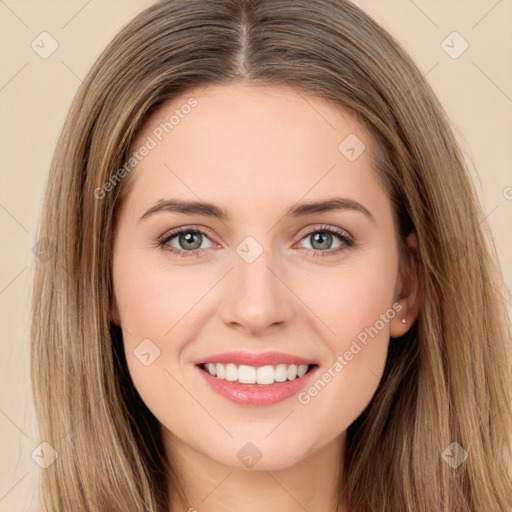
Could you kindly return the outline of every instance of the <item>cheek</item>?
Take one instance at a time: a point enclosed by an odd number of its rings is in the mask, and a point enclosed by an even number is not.
[[[310,403],[322,410],[328,411],[335,427],[348,426],[347,420],[352,421],[359,416],[370,401],[378,387],[385,365],[389,343],[390,322],[398,313],[393,306],[395,281],[397,274],[396,257],[391,253],[377,258],[369,259],[356,265],[341,267],[335,272],[316,276],[314,280],[315,286],[308,296],[308,304],[318,317],[317,326],[323,325],[322,332],[326,333],[323,339],[329,350],[330,359],[326,360],[314,384],[300,397],[300,401],[307,409]]]
[[[397,273],[394,257],[390,255],[387,263],[383,258],[376,264],[367,261],[352,265],[342,266],[333,269],[329,272],[318,273],[308,281],[301,284],[307,304],[325,326],[326,340],[330,340],[330,349],[338,351],[346,349],[347,344],[366,328],[374,324],[392,307]],[[378,322],[384,338],[389,333],[389,321],[383,326]]]
[[[214,283],[214,276],[177,266],[171,268],[165,261],[148,263],[137,257],[137,251],[126,251],[117,255],[114,261],[113,277],[115,294],[121,321],[125,354],[129,371],[137,390],[152,411],[165,410],[165,395],[160,392],[166,388],[175,397],[181,396],[179,387],[169,373],[181,380],[176,363],[188,341],[192,338],[197,320],[197,314],[201,309],[200,299]]]
[[[114,269],[115,293],[121,319],[124,349],[128,370],[137,391],[146,405],[161,423],[169,424],[168,411],[184,409],[191,406],[185,394],[175,379],[182,381],[182,376],[175,372],[175,365],[171,364],[179,354],[186,339],[181,340],[176,334],[187,322],[186,313],[197,299],[190,286],[181,280],[179,271],[172,276],[164,275],[165,271],[157,266],[151,267],[129,258],[119,258]],[[173,396],[171,409],[169,396]]]
[[[300,302],[291,294],[282,296],[295,310],[296,315],[288,327],[291,333],[301,330],[312,336],[319,344],[319,353],[330,353],[330,358],[324,358],[318,384],[309,397],[310,405],[305,405],[304,414],[309,415],[310,407],[321,412],[332,427],[332,435],[349,425],[365,408],[377,389],[385,363],[389,339],[389,323],[380,319],[391,308],[396,277],[396,265],[395,254],[369,253],[357,263],[329,267],[323,266],[309,267],[312,271],[290,273],[285,280],[300,298]],[[115,260],[114,273],[115,292],[121,318],[128,367],[136,388],[146,404],[162,423],[179,430],[182,424],[169,416],[169,395],[173,397],[173,408],[192,410],[196,406],[173,377],[180,381],[187,375],[181,373],[179,362],[180,355],[186,346],[200,335],[201,326],[218,310],[218,304],[226,294],[218,292],[204,296],[219,280],[219,273],[207,265],[191,267],[167,264],[165,261],[149,265],[137,257],[135,252]],[[154,341],[160,351],[159,356],[150,366],[145,366],[133,353],[145,338]]]
[[[178,267],[171,269],[164,263],[149,264],[134,257],[120,257],[114,268],[114,278],[116,299],[120,313],[122,326],[129,334],[129,339],[134,342],[143,338],[162,339],[187,313],[204,293],[205,281],[199,275],[193,276],[183,268]]]

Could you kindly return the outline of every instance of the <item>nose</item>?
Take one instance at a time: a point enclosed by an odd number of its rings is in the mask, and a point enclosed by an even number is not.
[[[293,314],[293,294],[278,268],[271,260],[270,253],[264,250],[262,254],[254,261],[249,263],[235,253],[234,267],[225,283],[226,288],[220,308],[220,314],[225,324],[253,335],[261,335],[271,329],[286,325],[290,320]]]

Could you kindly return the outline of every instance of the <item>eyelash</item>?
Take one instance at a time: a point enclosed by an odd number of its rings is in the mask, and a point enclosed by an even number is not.
[[[198,249],[187,251],[175,247],[165,248],[166,244],[172,239],[179,235],[187,233],[199,234],[208,237],[208,233],[199,228],[193,227],[182,227],[166,233],[157,239],[158,247],[169,252],[182,257],[190,257],[199,256],[204,249]],[[314,255],[324,257],[333,255],[348,248],[355,246],[353,239],[344,231],[338,228],[322,225],[316,227],[303,235],[298,241],[300,241],[317,232],[332,234],[337,236],[342,243],[338,248],[323,251],[312,249],[308,249],[313,251]]]

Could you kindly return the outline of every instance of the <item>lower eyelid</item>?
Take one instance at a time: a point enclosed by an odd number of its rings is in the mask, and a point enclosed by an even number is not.
[[[159,243],[164,249],[172,253],[178,253],[190,255],[198,255],[203,251],[212,247],[187,250],[168,245],[170,248],[165,249],[165,246],[169,244],[170,241],[182,234],[192,232],[200,235],[208,239],[213,244],[220,246],[213,240],[212,240],[208,233],[198,228],[190,228],[166,235],[161,240],[160,238]],[[295,245],[306,239],[317,232],[328,233],[337,238],[340,242],[340,246],[331,249],[321,250],[310,248],[304,248],[315,253],[332,254],[338,250],[342,250],[344,245],[346,249],[354,244],[354,243],[351,237],[347,234],[343,233],[339,233],[331,228],[324,227],[312,230],[309,232],[302,235],[294,245]]]

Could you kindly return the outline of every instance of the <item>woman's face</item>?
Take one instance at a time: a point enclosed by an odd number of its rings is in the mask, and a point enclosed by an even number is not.
[[[376,391],[383,372],[390,336],[401,336],[415,319],[400,274],[391,203],[372,170],[369,152],[372,143],[359,124],[324,101],[284,87],[262,88],[243,84],[196,89],[165,104],[148,119],[132,147],[138,161],[116,231],[113,266],[115,301],[112,318],[121,325],[128,367],[138,393],[161,424],[167,446],[182,446],[224,465],[272,470],[288,467],[335,443],[340,443],[348,426],[362,413]]]

